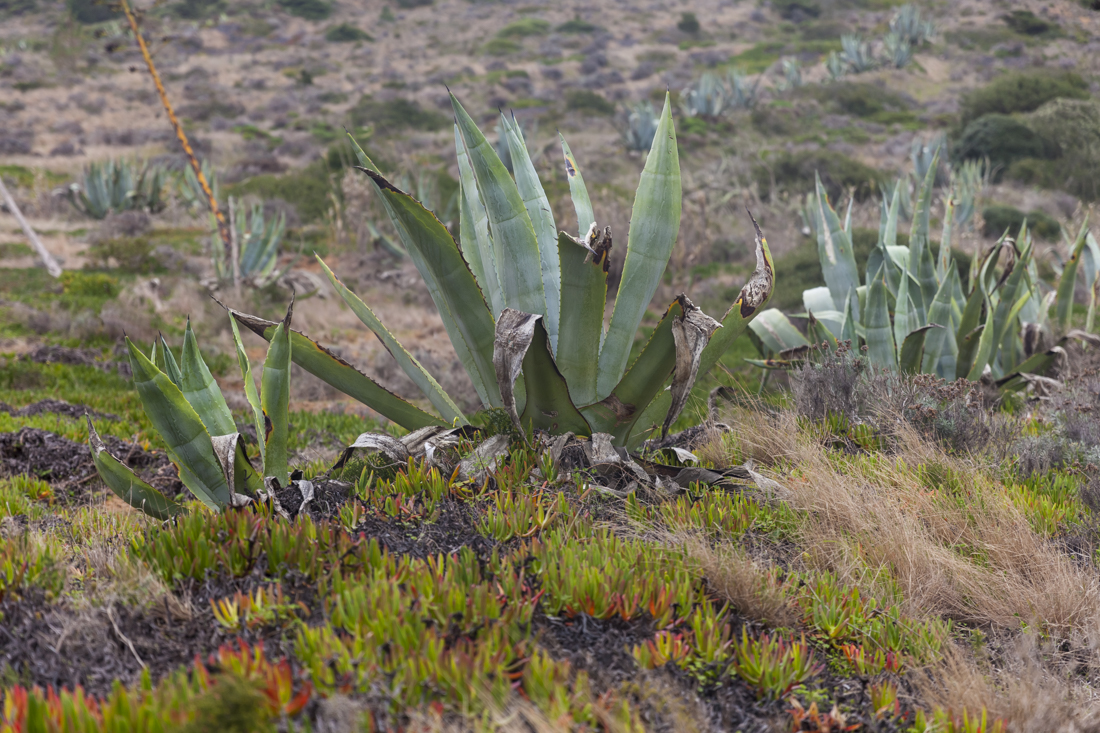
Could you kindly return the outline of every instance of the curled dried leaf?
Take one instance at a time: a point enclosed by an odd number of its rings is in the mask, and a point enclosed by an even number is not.
[[[508,412],[516,428],[523,431],[515,400],[514,387],[522,368],[524,357],[534,338],[535,325],[541,316],[520,311],[510,308],[504,308],[496,324],[493,357],[493,362],[504,407]]]
[[[684,314],[672,322],[672,332],[676,351],[673,377],[670,389],[672,401],[662,427],[662,437],[666,435],[669,427],[680,414],[697,377],[701,355],[715,330],[721,327],[720,323],[704,313],[685,296],[681,295],[678,299]]]

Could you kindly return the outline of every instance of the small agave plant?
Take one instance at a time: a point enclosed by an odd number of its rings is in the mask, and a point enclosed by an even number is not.
[[[976,249],[970,265],[968,282],[963,283],[951,252],[952,230],[957,227],[953,194],[947,193],[939,253],[933,256],[930,235],[931,205],[939,157],[938,149],[929,160],[914,209],[908,247],[897,243],[904,179],[894,186],[889,205],[883,208],[878,243],[865,265],[865,282],[860,284],[851,242],[850,211],[842,226],[818,179],[816,195],[807,198],[812,230],[816,232],[825,286],[803,291],[804,312],[796,315],[809,320],[805,337],[778,309],[768,309],[749,325],[763,353],[778,357],[752,363],[767,368],[791,368],[812,357],[811,345],[836,347],[839,340],[866,347],[868,360],[879,367],[910,373],[926,373],[950,380],[963,377],[975,382],[986,374],[998,388],[1009,390],[1024,387],[1066,355],[1061,346],[1068,338],[1097,342],[1091,333],[1100,286],[1100,247],[1085,224],[1080,230],[1057,287],[1043,293],[1033,243],[1025,222],[1015,239],[1007,231],[987,253]],[[1071,328],[1072,305],[1080,266],[1089,289],[1089,309],[1085,331]]]
[[[580,169],[563,138],[564,168],[579,224],[577,236],[557,230],[549,203],[514,118],[500,117],[514,168],[514,178],[464,108],[452,97],[460,181],[459,220],[461,247],[438,219],[417,200],[388,181],[352,139],[361,170],[369,177],[407,252],[427,284],[458,357],[468,373],[484,408],[505,409],[518,430],[589,436],[605,433],[616,446],[633,447],[657,429],[665,433],[681,412],[698,375],[707,373],[768,301],[774,288],[774,270],[768,246],[758,226],[755,231],[756,269],[720,322],[703,313],[684,293],[674,298],[636,360],[629,359],[636,332],[661,280],[677,238],[681,211],[681,182],[670,100],[668,94],[636,194],[620,286],[609,323],[604,323],[612,229],[598,226]],[[244,454],[236,429],[188,330],[178,385],[167,357],[162,368],[130,344],[135,381],[147,412],[167,443],[185,484],[206,503],[225,506],[287,485],[286,406],[290,361],[408,430],[460,427],[470,421],[437,381],[318,256],[321,267],[347,305],[381,341],[435,409],[436,415],[400,398],[290,326],[290,315],[280,324],[231,310],[235,336],[238,322],[271,342],[259,397],[238,337],[238,355],[259,435],[264,437],[263,472],[255,471]],[[93,452],[107,483],[131,502],[167,507],[160,514],[171,514],[175,508],[107,455],[93,434]]]

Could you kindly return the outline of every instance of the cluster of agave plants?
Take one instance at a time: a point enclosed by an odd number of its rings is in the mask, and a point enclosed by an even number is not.
[[[404,246],[426,283],[458,357],[470,377],[483,407],[506,410],[516,430],[582,435],[607,434],[614,445],[632,447],[657,430],[665,433],[682,411],[698,375],[707,373],[769,300],[775,281],[769,246],[757,226],[755,243],[756,269],[720,322],[705,314],[684,294],[674,298],[636,360],[629,362],[635,334],[660,283],[677,238],[681,208],[681,181],[670,99],[668,94],[636,194],[621,281],[608,324],[604,322],[612,231],[597,224],[581,171],[563,138],[565,170],[579,226],[576,236],[559,230],[515,119],[501,116],[515,177],[464,109],[452,96],[460,180],[459,213],[461,247],[431,211],[383,177],[358,144],[351,140],[362,171],[368,176]],[[381,341],[435,409],[435,415],[394,394],[291,327],[293,304],[280,324],[230,310],[237,354],[255,424],[261,469],[255,468],[225,400],[201,356],[195,334],[188,325],[179,364],[163,340],[147,353],[127,341],[136,389],[185,486],[211,509],[244,504],[290,483],[286,452],[290,367],[294,363],[407,430],[465,427],[470,421],[448,393],[355,294],[318,258],[325,273],[346,304]],[[147,484],[110,455],[92,429],[91,438],[95,463],[106,483],[126,501],[161,519],[181,513],[184,508]],[[238,331],[240,323],[270,342],[258,390]]]
[[[865,263],[865,279],[861,284],[852,248],[850,206],[844,223],[829,203],[819,180],[809,215],[815,232],[825,285],[802,292],[805,312],[795,315],[808,321],[805,336],[778,309],[766,309],[750,326],[764,353],[775,357],[753,363],[768,368],[789,368],[812,357],[814,348],[848,342],[865,349],[870,363],[908,373],[933,374],[944,379],[966,378],[975,382],[986,375],[999,388],[1016,389],[1027,385],[1066,355],[1062,345],[1069,337],[1090,340],[1100,282],[1100,246],[1084,222],[1072,246],[1057,286],[1049,289],[1040,281],[1033,240],[1025,222],[1018,233],[1006,231],[990,250],[975,249],[965,283],[951,251],[954,211],[954,189],[946,193],[940,247],[934,256],[929,231],[938,153],[934,155],[918,192],[908,245],[898,245],[898,227],[903,181],[894,186],[890,203],[883,206],[878,242]],[[1070,328],[1074,297],[1082,264],[1090,297],[1085,331]]]

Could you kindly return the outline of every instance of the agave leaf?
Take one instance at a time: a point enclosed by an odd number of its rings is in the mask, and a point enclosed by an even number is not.
[[[900,185],[896,185],[894,189],[887,215],[884,232],[882,238],[882,245],[885,247],[892,247],[897,246],[897,236],[900,205]]]
[[[494,261],[494,252],[485,208],[477,194],[477,184],[461,134],[456,123],[455,133],[458,167],[460,175],[460,232],[463,255],[486,298],[495,318],[504,307],[503,294]]]
[[[526,428],[543,429],[555,434],[570,432],[580,435],[591,435],[592,431],[588,423],[571,400],[567,383],[555,364],[551,350],[547,331],[542,325],[542,319],[535,315],[533,337],[522,359],[522,367],[526,389],[526,404],[519,418],[520,424]]]
[[[494,328],[492,316],[472,274],[466,265],[451,235],[437,218],[412,197],[396,188],[380,175],[365,169],[384,201],[410,255],[425,281],[442,318],[451,341],[484,405],[497,408],[502,405],[491,360]]]
[[[124,501],[158,520],[165,521],[186,511],[184,507],[143,481],[131,470],[109,453],[91,421],[90,417],[86,416],[89,428],[89,440],[92,458],[99,475],[111,490]]]
[[[314,255],[334,288],[348,306],[363,323],[376,335],[406,374],[428,398],[444,420],[454,425],[464,425],[468,423],[462,411],[446,393],[434,378],[420,363],[386,328],[372,310],[343,284],[319,255]]]
[[[213,451],[209,434],[199,416],[186,400],[178,387],[136,348],[127,337],[127,343],[134,384],[150,422],[165,442],[171,458],[178,465],[180,479],[197,498],[212,509],[218,510],[230,503],[229,489]]]
[[[926,174],[919,193],[912,224],[909,245],[911,252],[911,270],[920,284],[921,301],[930,304],[934,298],[938,285],[929,240],[931,209],[931,202],[940,152],[938,148],[933,156],[932,163]]]
[[[822,286],[803,291],[803,304],[807,312],[813,312],[822,323],[833,333],[840,333],[843,327],[843,314],[834,300],[827,286]]]
[[[583,244],[564,232],[559,234],[558,247],[562,278],[562,300],[560,329],[555,361],[565,378],[574,404],[584,406],[596,402],[599,352],[606,296],[610,250],[612,245],[611,230],[607,227],[602,236],[596,239],[596,230],[592,231],[592,241]]]
[[[858,324],[853,319],[851,306],[852,300],[850,296],[845,305],[843,326],[841,332],[840,340],[848,342],[854,346],[858,344],[858,340],[860,336]]]
[[[1030,299],[1030,289],[1024,281],[1030,249],[1028,246],[1016,259],[1012,270],[1002,289],[1002,295],[994,310],[994,317],[993,344],[1000,344],[1006,330],[1013,327],[1015,316],[1018,312],[1020,307]],[[1021,297],[1023,291],[1023,301],[1018,308],[1017,303]]]
[[[504,296],[503,301],[506,306],[527,313],[545,314],[547,303],[543,285],[541,257],[535,229],[516,185],[496,152],[452,93],[451,100],[456,119],[477,183],[477,191],[487,213],[494,252],[494,260]]]
[[[1020,376],[1025,374],[1043,375],[1055,362],[1063,351],[1059,346],[1046,351],[1035,354],[1021,363],[1011,372],[994,383],[998,388],[1007,391],[1012,391],[1026,386],[1027,382]]]
[[[837,339],[824,322],[818,320],[814,311],[807,311],[807,337],[813,347],[819,347],[823,345],[827,348],[836,349],[838,345]]]
[[[201,355],[194,332],[188,318],[185,330],[182,354],[181,379],[178,384],[185,398],[199,415],[211,436],[223,435],[238,432],[229,408],[220,389],[210,372]]]
[[[952,276],[942,279],[929,311],[929,325],[938,325],[944,328],[935,330],[926,336],[924,347],[924,355],[920,372],[928,373],[937,373],[940,360],[946,349],[948,336],[952,335],[951,322],[951,308]],[[949,261],[946,271],[955,265],[953,261]],[[951,369],[951,377],[954,378],[954,369]]]
[[[895,307],[893,327],[894,340],[897,345],[899,360],[906,336],[916,327],[916,318],[912,318],[912,324],[910,314],[912,306],[909,296],[909,285],[910,279],[907,275],[900,280]]]
[[[414,430],[428,426],[444,426],[443,421],[413,405],[384,388],[326,349],[299,332],[290,330],[291,354],[293,362],[331,386],[364,404],[407,430]],[[270,341],[278,324],[227,308],[232,317],[256,334]]]
[[[749,325],[752,330],[761,341],[769,352],[776,354],[800,346],[805,346],[809,343],[805,338],[783,313],[777,309],[771,308],[760,313]]]
[[[742,333],[753,319],[767,305],[774,290],[775,275],[774,266],[767,241],[750,211],[749,215],[755,230],[754,248],[756,259],[756,267],[753,273],[721,320],[721,328],[711,337],[700,359],[699,374],[706,375]]]
[[[644,408],[664,387],[675,365],[675,341],[672,331],[673,321],[684,313],[682,302],[678,298],[668,308],[639,355],[611,395],[598,403],[581,408],[583,413],[594,431],[616,435],[623,429],[629,429]]]
[[[964,333],[960,328],[958,339],[958,352],[956,360],[956,379],[967,378],[979,346],[981,336],[985,329],[985,323],[977,325],[974,329]]]
[[[987,314],[985,323],[979,338],[973,362],[967,375],[967,379],[971,381],[978,381],[990,359],[994,343],[995,323],[994,318],[995,310],[986,295],[986,310]]]
[[[884,267],[882,267],[873,279],[867,295],[867,310],[865,326],[869,360],[876,365],[893,369],[897,368],[897,352],[895,348],[888,306]]]
[[[921,372],[921,367],[928,331],[943,331],[945,327],[935,324],[930,324],[918,328],[908,334],[904,339],[900,350],[898,363],[900,371],[907,374],[916,374]]]
[[[951,249],[952,227],[954,212],[953,191],[948,193],[944,206],[944,213],[943,224],[939,254],[937,262],[937,276],[941,284],[947,277],[952,261]]]
[[[1087,241],[1088,223],[1087,217],[1083,224],[1073,247],[1069,258],[1066,262],[1057,287],[1056,316],[1058,328],[1064,332],[1069,330],[1072,314],[1072,310],[1079,264]]]
[[[516,186],[533,226],[538,245],[546,308],[545,327],[549,334],[552,347],[556,354],[559,332],[561,277],[558,255],[558,243],[557,230],[550,204],[529,155],[523,136],[513,115],[511,120],[501,114],[501,129],[506,138],[511,157]]]
[[[158,338],[160,342],[160,347],[154,342],[152,353],[153,355],[152,360],[169,378],[177,386],[181,385],[182,377],[181,370],[171,350],[161,334]]]
[[[638,327],[664,273],[678,234],[681,212],[681,182],[675,130],[672,118],[670,95],[666,92],[665,103],[647,160],[640,179],[631,216],[625,261],[612,315],[600,354],[597,395],[601,400],[609,395],[623,376]]]
[[[236,319],[231,314],[230,321],[238,362],[244,384],[245,395],[253,414],[253,422],[255,429],[262,462],[264,458],[266,447],[263,437],[265,433],[263,411],[255,381],[252,372],[251,364],[243,345]]]
[[[564,157],[567,179],[578,222],[578,237],[584,238],[595,220],[593,208],[581,173],[574,157],[565,139],[559,132]]]
[[[265,419],[265,456],[264,475],[274,477],[282,488],[289,485],[288,455],[290,366],[292,359],[292,348],[289,334],[293,312],[293,300],[285,317],[272,334],[261,377],[260,399]]]
[[[815,172],[816,200],[821,225],[818,229],[818,242],[819,256],[825,281],[831,292],[835,303],[839,306],[847,296],[858,287],[858,269],[854,257],[850,235],[842,228],[837,214],[830,204],[819,177]],[[856,321],[860,321],[859,302],[852,302],[853,314]]]
[[[1086,236],[1086,247],[1083,251],[1086,276],[1086,284],[1089,289],[1089,301],[1085,331],[1092,332],[1097,304],[1100,299],[1100,246],[1090,230]]]

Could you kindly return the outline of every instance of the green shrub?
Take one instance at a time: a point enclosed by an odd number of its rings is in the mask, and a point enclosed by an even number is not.
[[[699,33],[700,29],[700,24],[696,16],[693,12],[683,12],[677,24],[677,28],[682,32],[693,35]]]
[[[1025,35],[1038,36],[1047,34],[1058,29],[1056,24],[1045,21],[1038,17],[1031,10],[1014,10],[1001,18],[1012,31]]]
[[[517,53],[522,50],[522,46],[516,41],[509,38],[495,37],[486,42],[483,48],[486,53],[495,56],[504,56]]]
[[[1014,161],[1025,158],[1049,159],[1058,155],[1058,149],[1046,141],[1025,124],[1009,116],[1000,114],[989,114],[975,120],[966,127],[956,147],[956,157],[963,160],[988,158],[994,167],[994,176],[997,181]]]
[[[278,0],[278,5],[291,14],[309,20],[322,20],[328,18],[332,12],[332,3],[325,0]]]
[[[236,195],[253,194],[264,199],[282,199],[294,207],[303,223],[309,223],[321,219],[329,208],[329,193],[334,189],[325,161],[317,161],[302,169],[290,172],[283,175],[264,174],[253,177],[235,185],[226,187],[226,192]]]
[[[165,269],[153,255],[153,246],[147,237],[124,237],[94,243],[88,248],[87,253],[90,260],[103,268],[109,267],[113,259],[120,271],[147,274]]]
[[[519,38],[531,36],[539,36],[546,35],[550,30],[550,25],[547,21],[536,18],[526,17],[507,25],[498,32],[497,36],[501,38]]]
[[[772,8],[776,10],[784,19],[797,21],[809,18],[817,18],[821,13],[822,9],[820,3],[816,0],[772,0]]]
[[[835,82],[830,84],[807,88],[807,93],[815,97],[828,109],[837,113],[868,119],[886,124],[898,120],[892,119],[899,116],[913,117],[905,100],[898,95],[869,83],[843,82]]]
[[[359,28],[347,22],[344,22],[328,28],[324,36],[327,41],[340,43],[345,42],[370,41],[374,40],[372,36]]]
[[[1080,0],[1080,4],[1087,9],[1096,11],[1100,11],[1100,0]]]
[[[10,15],[17,15],[30,12],[37,10],[37,0],[0,0],[0,17]]]
[[[395,0],[395,4],[402,9],[410,9],[418,7],[424,7],[432,5],[434,0]]]
[[[222,0],[183,0],[175,4],[171,7],[179,17],[187,19],[200,19],[224,11],[226,6]]]
[[[67,7],[72,17],[79,22],[85,24],[93,24],[107,21],[120,17],[121,13],[114,4],[103,0],[66,0]]]
[[[769,104],[762,104],[755,106],[751,114],[751,120],[753,127],[763,134],[769,136],[783,136],[794,135],[801,131],[805,123],[803,116],[797,108],[789,104],[780,104],[775,101]]]
[[[558,25],[555,30],[560,33],[574,34],[585,33],[592,33],[600,28],[579,18],[575,18]]]
[[[1027,185],[1043,188],[1058,188],[1066,181],[1062,171],[1062,162],[1058,160],[1031,158],[1023,158],[1015,161],[1008,167],[1004,174],[1005,178]]]
[[[423,109],[416,101],[400,98],[389,101],[376,100],[370,95],[364,95],[360,100],[349,112],[351,123],[359,127],[372,126],[376,134],[396,133],[411,130],[435,131],[447,128],[451,124],[449,118],[437,112]]]
[[[615,105],[594,91],[582,89],[571,89],[566,92],[566,102],[569,109],[585,112],[590,112],[603,115],[613,115],[615,111]]]
[[[1009,235],[1015,235],[1026,219],[1033,234],[1044,239],[1053,240],[1059,236],[1060,224],[1056,219],[1041,211],[1035,210],[1027,213],[1010,206],[995,205],[985,208],[982,213],[984,222],[983,234],[988,237],[998,237],[1008,229]]]
[[[1053,172],[1064,188],[1084,199],[1093,200],[1100,198],[1100,102],[1085,100],[1057,99],[1048,103],[1027,117],[1026,123],[1053,148],[1062,153]]]
[[[827,150],[790,152],[786,151],[774,151],[762,165],[755,167],[753,174],[762,196],[769,196],[773,194],[772,186],[773,176],[776,189],[796,197],[813,190],[815,170],[819,174],[831,200],[836,201],[851,188],[855,189],[855,197],[861,201],[878,192],[880,183],[885,183],[889,176],[841,153]]]
[[[960,113],[962,127],[987,114],[1010,114],[1034,111],[1049,101],[1059,98],[1084,99],[1089,96],[1088,85],[1080,75],[1072,72],[1047,69],[1034,69],[1026,71],[1010,72],[995,79],[983,88],[970,92],[962,98]]]

